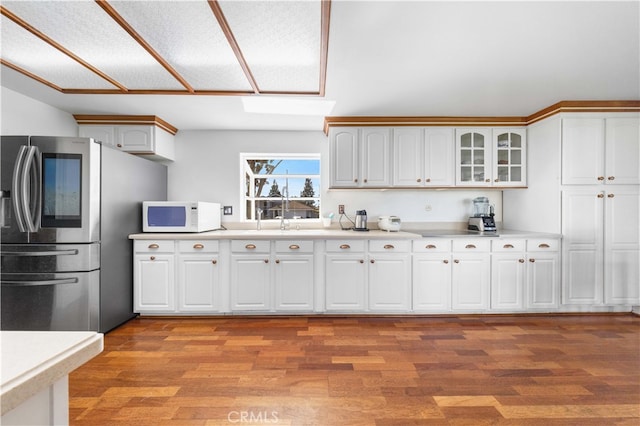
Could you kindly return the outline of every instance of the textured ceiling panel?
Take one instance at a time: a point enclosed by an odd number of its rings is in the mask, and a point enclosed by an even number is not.
[[[139,89],[143,90],[164,89],[184,90],[183,86],[169,73],[141,46],[133,39],[93,1],[50,1],[34,2],[28,1],[2,2],[4,7],[85,61],[97,68],[129,89]],[[32,54],[30,59],[35,67],[42,67],[41,58]]]
[[[216,19],[206,1],[137,2],[125,1],[113,1],[109,2],[116,10],[178,73],[184,77],[195,90],[253,91],[249,83]]]
[[[112,90],[117,88],[104,79],[26,30],[3,15],[1,21],[2,58],[10,63],[44,79],[60,88],[87,89],[101,89]]]
[[[321,36],[321,2],[316,0],[290,1],[251,2],[219,1],[223,12],[261,91],[318,92],[320,80]]]

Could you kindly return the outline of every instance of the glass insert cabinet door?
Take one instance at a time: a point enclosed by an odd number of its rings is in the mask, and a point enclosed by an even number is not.
[[[494,151],[493,180],[494,185],[499,186],[526,186],[526,134],[524,129],[494,129],[493,147]]]
[[[492,167],[491,156],[492,152],[491,145],[490,129],[456,129],[456,145],[457,155],[456,160],[457,164],[456,185],[475,186],[484,186],[491,185],[491,179]]]

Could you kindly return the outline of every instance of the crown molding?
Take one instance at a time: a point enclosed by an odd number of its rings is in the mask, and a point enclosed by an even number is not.
[[[73,116],[79,125],[154,125],[174,135],[178,132],[178,129],[167,122],[156,116],[152,115],[92,115],[74,114]]]
[[[562,112],[635,112],[640,111],[640,101],[635,99],[630,101],[561,101],[528,116],[484,117],[454,117],[432,116],[331,116],[325,117],[323,130],[327,135],[331,127],[376,126],[392,126],[396,127],[409,126],[526,126]]]

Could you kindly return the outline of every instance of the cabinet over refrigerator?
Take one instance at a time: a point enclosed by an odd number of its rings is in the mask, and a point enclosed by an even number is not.
[[[132,249],[127,237],[130,233],[141,232],[140,210],[143,199],[166,199],[167,166],[104,146],[88,138],[28,136],[2,136],[0,144],[1,178],[0,218],[1,236],[1,328],[7,330],[89,330],[106,332],[132,317]]]

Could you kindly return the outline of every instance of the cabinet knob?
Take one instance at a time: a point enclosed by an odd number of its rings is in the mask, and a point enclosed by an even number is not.
[[[267,260],[266,258],[264,261],[265,264],[268,264],[269,262],[268,258]]]
[[[534,263],[535,263],[535,259],[534,258],[530,258],[529,261],[529,262]]]
[[[459,262],[460,264],[460,260],[456,259],[454,259],[454,263],[458,264]]]
[[[547,249],[545,248],[550,248],[550,245],[545,243],[542,243],[538,245],[538,248],[542,248]]]
[[[417,182],[420,183],[421,181],[420,177],[419,179],[418,177]]]
[[[150,256],[150,260],[154,261],[156,258],[155,256]]]
[[[610,182],[611,181],[615,180],[615,177],[614,176],[610,176],[607,178]]]
[[[485,178],[485,182],[489,183],[490,181],[491,183],[491,180],[487,178],[486,180]]]
[[[275,262],[276,264],[280,264],[280,260],[276,260]]]
[[[473,249],[478,248],[473,244],[468,244],[464,247],[467,249]]]
[[[215,264],[213,265],[217,264],[217,260],[213,259],[215,260],[212,260],[212,264]]]
[[[300,246],[296,244],[293,244],[289,246],[289,249],[293,250],[297,250],[300,249]]]
[[[427,183],[431,182],[431,180],[432,179],[428,178],[426,180]]]
[[[149,245],[148,248],[151,249],[158,249],[159,247],[159,245],[155,243],[153,243]]]
[[[615,195],[610,193],[610,194],[607,195],[608,198],[614,198]]]
[[[196,249],[203,249],[204,247],[204,245],[200,243],[197,243],[193,245],[193,248]]]
[[[600,193],[597,195],[597,198],[604,198],[604,194]]]
[[[119,143],[115,145],[119,148],[122,148],[122,144]]]
[[[523,263],[526,261],[523,259],[519,259],[518,261],[519,263]]]
[[[503,247],[503,248],[508,249],[512,249],[515,247],[511,244],[505,244]]]
[[[359,263],[363,264],[364,262],[364,260],[359,260]]]
[[[376,260],[372,259],[371,258],[370,263],[374,264],[376,262],[374,261]]]
[[[340,249],[349,249],[351,248],[349,244],[342,244],[341,246],[340,244]]]
[[[384,249],[392,249],[396,248],[394,246],[390,244],[386,244],[385,246],[384,244]]]
[[[429,244],[424,247],[427,249],[436,249],[437,247],[438,246],[431,244]]]
[[[443,260],[444,265],[445,264],[448,264],[449,262],[449,260],[445,260],[447,259]]]
[[[256,245],[254,244],[248,244],[244,247],[249,250],[253,250],[256,249]]]
[[[357,177],[355,180],[354,178],[354,182],[357,183],[358,181]]]
[[[499,182],[499,179],[497,178],[493,180],[495,181],[493,182]]]
[[[365,178],[364,181],[364,183],[367,183],[368,181],[369,180]]]
[[[597,179],[599,181],[604,181],[605,177],[603,176],[598,176]]]

